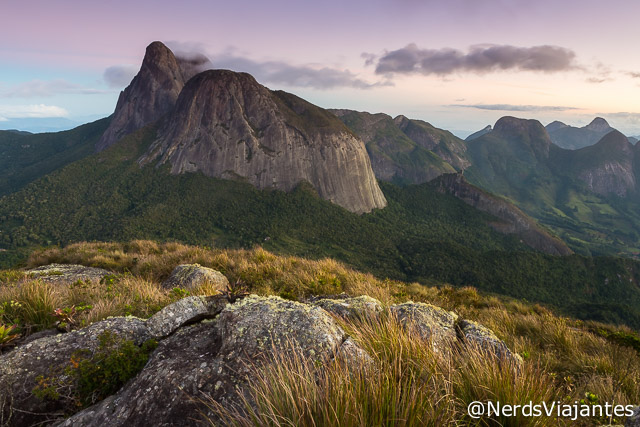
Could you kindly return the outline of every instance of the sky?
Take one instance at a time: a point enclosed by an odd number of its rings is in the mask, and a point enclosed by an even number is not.
[[[324,108],[344,108],[421,119],[462,136],[480,129],[506,115],[540,120],[545,125],[556,119],[574,126],[583,126],[599,115],[627,135],[640,135],[640,55],[638,49],[640,2],[615,0],[348,0],[197,1],[49,0],[1,1],[3,18],[0,28],[0,127],[29,119],[63,119],[78,124],[112,114],[119,94],[139,69],[147,44],[158,39],[180,54],[204,53],[215,67],[250,72],[266,87],[290,91]]]

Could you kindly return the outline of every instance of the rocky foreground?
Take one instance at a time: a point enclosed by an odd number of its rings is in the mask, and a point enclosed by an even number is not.
[[[18,426],[49,424],[71,426],[192,425],[199,420],[219,421],[220,411],[202,403],[205,397],[223,409],[243,411],[254,367],[267,365],[293,354],[321,365],[337,359],[347,366],[368,366],[373,360],[342,328],[338,319],[372,319],[384,315],[393,315],[408,330],[427,340],[438,353],[446,354],[455,348],[462,351],[472,344],[509,362],[507,366],[519,366],[523,361],[487,328],[433,305],[409,302],[384,308],[380,302],[367,296],[351,297],[344,295],[316,297],[304,302],[289,301],[279,297],[236,294],[222,289],[228,283],[221,274],[198,266],[179,266],[167,281],[168,286],[178,283],[188,287],[194,285],[193,281],[215,279],[222,290],[219,295],[186,297],[164,308],[147,320],[131,317],[113,317],[67,333],[48,332],[48,336],[25,341],[0,357],[0,406],[3,425]],[[71,412],[61,390],[69,365],[78,364],[76,356],[80,350],[88,357],[100,351],[106,331],[137,346],[147,346],[150,342],[158,343],[141,371],[109,397],[64,419]],[[60,280],[74,268],[58,265],[32,272],[46,281],[48,277]],[[76,266],[82,274],[92,273],[83,267]]]

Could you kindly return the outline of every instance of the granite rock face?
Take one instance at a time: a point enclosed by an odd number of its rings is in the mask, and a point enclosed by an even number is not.
[[[76,351],[88,351],[92,353],[97,349],[99,342],[98,338],[104,331],[109,331],[125,339],[131,340],[139,346],[151,337],[143,321],[135,318],[112,318],[94,324],[86,328],[68,333],[45,337],[22,345],[7,353],[0,356],[0,409],[1,425],[23,426],[37,425],[59,417],[66,402],[47,399],[43,400],[35,396],[32,391],[38,384],[37,378],[62,374]]]
[[[580,162],[574,162],[578,165],[577,178],[585,183],[589,190],[601,195],[614,194],[624,198],[628,192],[634,192],[636,188],[636,176],[634,172],[634,147],[622,133],[612,130],[603,137],[597,144],[575,151],[574,155]]]
[[[172,109],[185,82],[180,65],[173,52],[160,42],[153,42],[147,48],[140,71],[134,78],[131,83],[120,95],[110,125],[95,146],[97,151],[102,151],[125,136],[157,120]]]
[[[175,107],[159,131],[158,138],[140,159],[139,164],[169,164],[173,174],[199,171],[213,177],[244,180],[261,189],[291,190],[304,181],[309,182],[322,198],[329,200],[353,212],[362,213],[386,206],[386,201],[376,182],[363,142],[354,135],[332,114],[286,92],[273,92],[256,82],[251,75],[224,70],[209,70],[198,74],[189,81],[180,94]]]
[[[366,363],[369,356],[354,343],[348,340],[343,331],[325,311],[319,308],[274,297],[260,297],[252,295],[225,308],[215,320],[181,328],[172,335],[161,342],[142,372],[113,396],[71,417],[62,424],[66,426],[92,426],[103,425],[116,426],[147,425],[170,426],[193,425],[199,416],[199,409],[208,419],[216,420],[216,415],[208,411],[198,400],[208,396],[225,407],[241,408],[240,393],[250,380],[250,364],[273,363],[276,351],[282,354],[298,350],[302,356],[321,363],[338,356],[347,363]]]

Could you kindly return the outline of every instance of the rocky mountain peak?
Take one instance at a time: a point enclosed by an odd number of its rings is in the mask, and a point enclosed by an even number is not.
[[[363,143],[334,115],[293,95],[281,91],[273,92],[261,85],[249,74],[223,70],[209,70],[198,74],[187,82],[168,117],[148,151],[139,160],[141,164],[156,162],[170,164],[173,174],[199,171],[208,176],[244,180],[261,189],[269,188],[290,191],[303,181],[309,182],[322,198],[329,200],[353,212],[362,213],[386,206],[386,201],[376,181]]]
[[[185,83],[180,65],[171,50],[162,43],[157,41],[152,43],[147,47],[140,71],[134,78],[128,87],[121,93],[109,127],[96,145],[96,151],[102,151],[126,135],[160,118],[172,109]]]
[[[549,149],[552,142],[545,128],[539,121],[530,119],[523,119],[507,116],[498,120],[495,125],[492,134],[502,138],[508,141],[518,142],[530,146],[533,151],[539,156],[548,157]]]
[[[608,151],[621,152],[627,154],[631,153],[633,147],[626,136],[617,130],[613,130],[606,134],[599,142],[595,144],[595,147],[601,147]]]
[[[569,126],[568,125],[560,121],[557,121],[557,120],[550,123],[546,126],[544,127],[546,128],[548,132],[552,132],[556,131],[560,129],[566,128]]]
[[[600,117],[596,117],[589,125],[585,126],[586,129],[591,130],[597,132],[605,132],[612,129],[611,127],[605,119]]]

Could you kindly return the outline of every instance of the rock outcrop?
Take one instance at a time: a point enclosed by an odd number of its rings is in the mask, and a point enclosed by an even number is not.
[[[24,426],[40,424],[61,417],[65,402],[57,400],[42,399],[34,395],[32,391],[39,383],[37,378],[64,375],[64,371],[77,351],[88,351],[93,354],[98,346],[98,336],[105,331],[110,331],[122,338],[130,340],[139,345],[151,338],[143,320],[132,318],[114,318],[98,322],[82,330],[41,338],[18,347],[11,351],[0,356],[0,416],[3,425]]]
[[[213,177],[244,180],[261,189],[275,189],[290,191],[304,181],[309,182],[322,198],[329,200],[353,212],[362,213],[386,206],[386,201],[376,181],[364,144],[333,115],[293,95],[283,92],[273,92],[258,83],[248,74],[222,70],[207,70],[193,77],[182,90],[174,108],[159,131],[158,138],[140,159],[139,164],[169,164],[174,174],[198,171]]]
[[[28,277],[37,278],[47,283],[54,284],[62,284],[66,285],[81,281],[95,284],[100,282],[103,277],[114,273],[104,269],[71,264],[56,264],[55,263],[27,270],[25,272]]]
[[[217,416],[197,401],[207,396],[227,408],[235,407],[241,409],[240,392],[246,387],[252,363],[273,363],[276,351],[282,354],[299,350],[303,356],[322,363],[338,355],[348,358],[368,357],[358,346],[348,340],[343,331],[325,311],[319,308],[274,297],[268,298],[251,296],[225,308],[215,320],[183,328],[161,342],[140,374],[112,397],[71,417],[62,426],[83,426],[106,425],[112,426],[153,425],[164,426],[193,425],[200,410],[206,418],[215,420]],[[359,360],[351,361],[355,363],[363,363]]]
[[[585,183],[589,190],[601,195],[614,194],[623,197],[629,192],[635,191],[636,185],[636,176],[634,170],[634,147],[622,133],[613,130],[608,133],[596,144],[573,152],[573,166],[578,179]]]
[[[201,266],[198,264],[183,264],[175,267],[171,274],[162,284],[163,288],[170,289],[177,287],[188,290],[192,290],[202,285],[207,284],[213,285],[213,287],[220,291],[226,290],[229,285],[228,279],[221,273],[213,269]]]
[[[573,253],[565,243],[542,228],[531,218],[514,205],[472,185],[460,174],[447,174],[438,178],[433,184],[439,192],[450,194],[479,210],[495,216],[498,220],[489,223],[495,230],[504,234],[514,234],[521,238],[524,243],[533,248],[552,255],[568,255]]]
[[[47,424],[67,426],[129,426],[133,425],[186,426],[200,421],[221,422],[209,401],[229,410],[243,412],[246,404],[253,404],[248,389],[254,369],[281,361],[292,355],[305,359],[320,367],[333,360],[344,366],[376,369],[374,358],[345,333],[333,316],[370,321],[382,315],[393,315],[408,330],[426,340],[445,357],[454,348],[464,351],[465,346],[475,345],[499,357],[521,362],[493,332],[477,323],[461,319],[455,314],[428,304],[410,302],[393,306],[386,313],[379,301],[366,296],[352,298],[347,295],[319,297],[308,303],[288,301],[278,297],[247,296],[238,299],[226,294],[212,296],[193,296],[182,299],[164,308],[146,321],[132,317],[110,318],[76,331],[44,337],[22,344],[0,356],[0,421],[6,426],[25,426]],[[100,348],[102,336],[106,333],[140,347],[156,340],[145,366],[117,391],[103,400],[64,419],[78,407],[72,406],[75,383],[69,379],[71,367],[78,364],[76,353],[82,352],[88,357],[104,350]],[[58,388],[51,391],[68,393],[63,396],[37,395],[32,391],[44,384]],[[59,389],[57,381],[63,381],[65,389]]]
[[[109,126],[96,145],[96,150],[101,151],[112,145],[123,137],[157,120],[172,109],[185,82],[179,63],[172,51],[160,42],[152,42],[147,48],[140,71],[134,78],[130,84],[120,95],[112,118]]]

